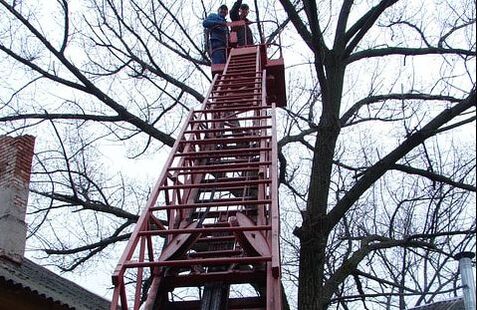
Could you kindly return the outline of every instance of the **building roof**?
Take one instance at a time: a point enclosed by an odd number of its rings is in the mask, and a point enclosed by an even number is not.
[[[450,299],[433,303],[431,304],[421,306],[409,309],[410,310],[465,310],[464,303],[464,301],[462,297],[458,297],[456,298]]]
[[[71,281],[61,277],[41,266],[25,258],[21,264],[14,263],[0,257],[0,280],[6,281],[10,285],[24,289],[30,293],[41,297],[71,309],[84,310],[95,309],[110,309],[110,301],[96,295]]]

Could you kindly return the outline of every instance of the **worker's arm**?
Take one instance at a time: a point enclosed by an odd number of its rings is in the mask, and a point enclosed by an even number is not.
[[[203,27],[208,28],[212,28],[218,26],[226,26],[226,21],[220,18],[218,14],[212,13],[203,21]]]
[[[239,11],[240,7],[242,3],[242,0],[237,0],[234,4],[231,10],[230,11],[230,17],[232,21],[236,21],[240,20]]]

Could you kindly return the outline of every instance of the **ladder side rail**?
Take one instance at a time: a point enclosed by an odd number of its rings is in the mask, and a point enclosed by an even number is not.
[[[275,163],[271,165],[272,189],[271,187],[272,195],[271,211],[272,215],[272,256],[271,269],[273,277],[274,289],[273,295],[275,304],[273,309],[282,309],[282,287],[281,283],[280,244],[280,217],[278,185],[278,152],[276,122],[276,103],[272,102],[272,125],[273,129],[272,148],[272,161]]]
[[[145,226],[148,222],[150,213],[149,208],[155,205],[156,202],[159,195],[161,186],[167,181],[167,169],[163,169],[158,179],[142,213],[138,220],[135,228],[129,239],[128,243],[113,274],[112,279],[115,286],[115,291],[118,290],[119,294],[113,294],[113,297],[118,297],[122,300],[121,305],[123,309],[128,309],[127,303],[125,304],[127,298],[124,286],[124,274],[126,270],[125,266],[126,262],[130,260],[136,250],[137,245],[139,241],[139,233],[146,228]],[[177,139],[166,161],[165,168],[171,165],[174,159],[174,151],[178,149],[180,139]],[[116,309],[117,302],[114,298],[111,304],[111,309]],[[187,124],[192,117],[193,113],[191,111],[187,118]],[[183,126],[180,136],[182,136],[187,126]]]
[[[272,265],[273,273],[275,278],[280,278],[280,252],[279,248],[280,226],[280,216],[278,198],[278,150],[277,141],[276,118],[276,105],[273,101],[271,110],[272,116],[272,164],[270,168],[271,170],[271,201],[272,199],[271,208],[271,214],[272,236]]]
[[[136,281],[136,288],[140,287],[138,288],[140,289],[136,289],[133,308],[135,310],[139,309],[140,305],[142,289],[143,288],[142,283],[144,271],[144,267],[139,267],[138,269]],[[139,261],[144,261],[145,243],[147,236],[142,236],[144,237],[140,237],[140,248]]]
[[[204,124],[200,122],[203,119],[207,119],[207,113],[191,111],[189,112],[194,115],[186,122],[178,140],[182,147],[182,152],[187,152],[191,145],[189,142],[201,138],[197,134],[193,134],[194,132],[198,132],[200,126]],[[174,190],[172,198],[169,202],[166,202],[167,205],[175,205],[185,203],[187,204],[189,193],[184,193],[179,190]],[[215,75],[214,77],[200,109],[205,111],[210,97],[218,79],[218,75]],[[173,160],[169,165],[165,164],[165,168],[169,173],[171,167],[177,168],[188,167],[186,162],[190,162],[191,167],[193,160],[185,158],[180,158],[178,163],[174,165]],[[177,211],[169,208],[167,211],[169,227],[173,227],[176,221]],[[180,170],[176,170],[170,179],[174,182],[173,185],[177,182]],[[176,154],[178,149],[170,150],[172,155]],[[165,190],[166,197],[169,197],[169,192],[167,188]],[[181,201],[184,195],[186,196],[186,201]],[[168,241],[171,241],[171,237],[168,235]],[[179,212],[179,216],[183,215]],[[186,183],[185,179],[184,183]]]
[[[206,163],[204,158],[198,158],[192,154],[191,158],[184,158],[183,155],[172,174],[177,178],[182,170],[184,179],[181,185],[177,185],[177,193],[182,192],[182,199],[179,201],[173,200],[173,203],[168,205],[167,211],[174,212],[175,218],[171,220],[177,225],[169,226],[168,231],[177,233],[168,234],[168,240],[172,240],[180,230],[179,229],[187,230],[187,226],[189,221],[189,217],[194,213],[195,208],[180,208],[181,205],[192,205],[200,192],[200,184],[202,179],[206,172],[202,172],[198,174],[192,171],[186,172],[188,168],[196,166],[202,166]],[[201,141],[207,134],[208,129],[217,127],[217,123],[209,122],[207,113],[199,112],[193,123],[189,122],[191,127],[189,139],[182,139],[181,142],[183,146],[182,153],[195,153],[211,150],[216,146],[208,145],[203,145],[194,142]],[[201,110],[206,110],[211,102],[210,98],[214,89],[222,89],[223,82],[218,81],[219,75],[216,75]],[[148,298],[149,304],[153,304],[157,292],[151,292]],[[174,261],[170,264],[177,265]],[[160,258],[159,259],[162,263],[164,260]],[[193,229],[188,232],[197,231]],[[199,134],[201,130],[204,134]],[[156,278],[156,283],[160,280]],[[191,149],[196,152],[190,152]],[[201,122],[204,119],[205,123]],[[154,267],[158,268],[159,265]],[[199,126],[201,129],[199,132]]]
[[[123,309],[128,309],[127,302],[126,289],[124,279],[124,275],[126,270],[125,263],[130,260],[136,250],[139,240],[139,233],[141,230],[148,229],[144,226],[148,223],[150,215],[150,208],[155,206],[160,193],[161,186],[167,182],[168,174],[168,167],[172,166],[174,159],[175,159],[174,154],[179,150],[180,142],[185,136],[185,132],[189,125],[194,115],[194,111],[192,109],[187,116],[185,124],[181,130],[169,154],[163,169],[153,189],[144,209],[137,222],[133,232],[114,272],[112,277],[112,281],[115,286],[113,294],[113,299],[110,308],[116,310],[120,303]],[[204,110],[214,87],[217,81],[218,76],[217,74],[214,78],[202,105],[202,110]],[[195,123],[191,126],[198,129],[199,123]],[[200,112],[197,116],[200,118],[206,114]],[[141,289],[136,286],[136,290]],[[153,253],[149,253],[149,255],[153,255]]]
[[[180,172],[189,167],[193,167],[197,165],[201,165],[202,160],[190,157],[190,158],[183,156],[179,157],[175,157],[179,159],[177,164],[171,167],[167,167],[169,172],[171,168],[175,168],[178,170],[173,170],[173,181],[172,185],[165,185],[161,188],[166,192],[172,189],[173,193],[172,200],[168,203],[165,204],[171,207],[167,211],[169,224],[168,228],[174,228],[181,227],[186,224],[182,221],[188,216],[189,212],[185,212],[185,213],[172,207],[183,204],[190,204],[194,198],[197,191],[188,186],[199,182],[201,177],[196,174],[188,173],[182,173]],[[189,139],[182,139],[180,142],[183,147],[182,153],[189,153],[193,154],[196,150],[195,149],[194,141],[201,138],[196,135],[189,135]],[[199,126],[198,124],[194,124],[192,128]],[[171,242],[171,237],[168,237],[168,241]]]
[[[188,202],[188,199],[191,193],[184,189],[178,188],[174,188],[174,186],[183,185],[193,181],[185,175],[182,176],[183,180],[180,180],[179,170],[174,170],[172,174],[170,168],[180,168],[192,165],[193,160],[181,157],[176,164],[173,159],[171,164],[165,166],[167,178],[166,183],[164,183],[159,190],[164,192],[166,198],[165,205],[176,205]],[[197,129],[200,125],[200,123],[191,123],[192,117],[184,126],[186,130],[182,132],[182,136],[179,140],[180,147],[171,150],[171,154],[188,153],[193,145],[189,142],[196,140],[198,136],[193,134],[187,135],[186,133],[188,128]],[[182,212],[178,212],[172,209],[168,209],[167,214],[167,220],[169,228],[179,224],[183,216]],[[167,180],[171,180],[172,184],[168,185]],[[201,112],[198,116],[199,117],[205,116]],[[168,237],[168,242],[170,242],[172,238]],[[192,114],[196,115],[192,111]],[[170,192],[170,190],[172,193],[172,197]]]
[[[266,86],[266,70],[263,70],[262,74],[261,83],[261,105],[264,109],[255,111],[255,115],[258,117],[262,117],[267,114],[266,97],[267,97]],[[266,208],[267,204],[259,205],[257,221],[257,225],[264,225],[268,224]],[[262,128],[258,131],[260,136],[267,136],[267,128],[269,121],[268,119],[258,118],[254,125]],[[262,200],[266,199],[267,192],[267,188],[269,188],[270,184],[264,184],[260,188],[258,195],[258,199]],[[268,175],[267,171],[269,168],[269,166],[262,165],[259,169],[259,173],[260,179],[268,179]],[[260,162],[267,162],[269,155],[269,151],[262,151],[260,155]],[[260,140],[260,148],[264,149],[268,147],[267,146],[266,140]],[[257,68],[257,72],[258,72],[260,68]]]
[[[269,176],[271,180],[270,193],[269,192],[271,202],[269,218],[270,216],[270,223],[272,227],[271,236],[272,260],[272,268],[274,277],[279,279],[280,271],[280,262],[279,243],[280,229],[279,224],[280,218],[278,202],[278,149],[276,117],[276,105],[273,101],[270,108],[271,118],[271,158],[272,164],[269,168]],[[266,99],[267,94],[266,91],[266,69],[264,69],[262,76],[264,76],[262,86],[263,106],[267,106]],[[269,160],[270,158],[265,159]]]
[[[257,83],[261,81],[263,86],[263,82],[264,76],[261,75],[261,68],[266,64],[262,64],[261,58],[260,47],[258,44],[256,47],[256,65],[255,70],[256,78],[255,82]],[[254,90],[254,94],[257,95],[259,92],[256,90]],[[262,99],[260,97],[256,97],[257,101],[258,100]]]
[[[219,75],[215,75],[203,102],[199,112],[191,110],[192,117],[185,123],[181,137],[179,141],[182,147],[182,152],[187,152],[194,146],[193,141],[200,140],[201,138],[200,130],[204,130],[203,126],[208,127],[208,114],[203,112],[207,107],[214,88],[218,83]],[[182,190],[182,197],[179,197],[181,193],[181,188],[174,191],[173,199],[164,205],[166,207],[161,209],[166,211],[168,215],[168,229],[177,229],[176,225],[181,228],[186,226],[183,222],[183,218],[187,217],[187,214],[191,214],[194,210],[188,210],[184,213],[184,208],[178,208],[178,206],[184,205],[190,205],[197,191],[196,189]],[[198,164],[197,160],[180,157],[178,163],[173,162],[165,167],[169,173],[171,172],[176,185],[181,172]],[[157,297],[157,289],[161,280],[156,275],[149,290],[148,298],[145,303],[146,307],[152,307]],[[184,177],[182,184],[193,183],[194,174],[190,173],[183,173]],[[170,243],[177,234],[164,234]],[[162,210],[152,205],[150,208],[151,212]],[[165,185],[162,189],[167,193],[169,189]],[[172,149],[170,155],[174,156],[176,152]],[[152,265],[149,267],[159,268],[159,265]],[[145,236],[151,237],[151,234]]]
[[[271,106],[267,105],[267,72],[265,67],[263,71],[262,96],[262,106],[269,108],[262,111],[265,113],[270,113],[271,119],[271,128],[263,129],[266,135],[271,135],[271,139],[268,141],[269,145],[261,145],[261,147],[271,147],[270,151],[266,152],[266,156],[265,161],[271,161],[271,165],[265,167],[266,169],[262,170],[264,177],[270,180],[265,197],[271,200],[268,211],[267,224],[271,226],[271,230],[267,232],[268,241],[270,248],[271,258],[271,262],[267,262],[266,266],[267,270],[267,279],[266,294],[267,298],[266,305],[266,310],[282,309],[280,271],[279,233],[280,235],[278,200],[278,154],[276,118],[276,106],[274,101]],[[261,120],[262,125],[269,120]]]
[[[113,291],[113,294],[111,304],[111,310],[114,310],[126,308],[127,310],[127,300],[122,300],[123,294],[122,292],[126,289],[125,288],[123,281],[124,280],[122,276],[116,276],[116,279],[113,274],[113,280],[115,287]]]

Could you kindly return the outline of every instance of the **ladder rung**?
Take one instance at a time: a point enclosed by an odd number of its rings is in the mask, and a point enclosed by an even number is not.
[[[186,170],[189,171],[202,170],[209,169],[209,171],[212,171],[221,170],[216,172],[222,172],[227,171],[232,169],[249,168],[254,167],[267,166],[271,165],[272,161],[266,161],[264,162],[239,163],[231,164],[222,164],[204,165],[200,165],[189,167],[172,167],[167,170],[170,171],[182,171]],[[221,166],[218,169],[217,166]],[[223,166],[224,168],[221,167]]]
[[[250,78],[251,76],[247,76],[250,75],[251,75],[256,78],[261,78],[262,72],[259,72],[257,71],[252,73],[248,72],[244,73],[245,72],[225,72],[223,76],[230,78],[244,77],[248,77]]]
[[[251,54],[234,55],[231,59],[231,61],[235,61],[254,60],[256,59],[256,54],[254,53],[249,53]]]
[[[257,68],[254,64],[253,66],[238,65],[236,66],[229,66],[227,69],[226,73],[235,72],[235,71],[240,72],[248,72],[246,73],[253,72],[257,72]]]
[[[236,98],[238,99],[251,97],[256,96],[261,96],[262,95],[261,88],[248,88],[250,89],[224,90],[220,90],[212,91],[210,96],[207,98],[216,100],[225,99]]]
[[[230,138],[209,138],[198,140],[192,140],[180,141],[181,144],[190,144],[194,145],[207,144],[224,144],[236,142],[241,142],[254,141],[261,140],[270,139],[273,137],[271,136],[240,136],[242,137]]]
[[[232,232],[255,231],[262,231],[271,230],[271,225],[257,225],[255,226],[234,226],[224,227],[202,228],[188,228],[176,229],[156,230],[140,231],[138,234],[141,236],[171,235],[183,234],[196,233],[200,233],[205,234],[223,232]]]
[[[231,177],[225,177],[213,179],[206,180],[202,181],[201,185],[202,184],[205,184],[221,182],[241,182],[254,181],[259,180],[259,178],[258,174],[251,176]]]
[[[253,195],[248,195],[244,196],[237,196],[239,199],[243,199],[243,201],[253,201],[257,199],[256,195],[252,196]],[[201,189],[201,193],[209,193],[216,192],[216,190],[215,188],[211,188],[209,189]],[[211,201],[208,199],[203,200],[207,202]],[[198,201],[195,203],[202,203],[202,201]],[[215,200],[213,201],[218,201],[216,200]],[[249,205],[247,204],[246,204],[244,205]],[[242,187],[241,189],[243,189]]]
[[[231,74],[238,75],[245,75],[252,74],[261,75],[261,73],[260,71],[250,70],[232,69],[234,70],[227,70],[225,74],[226,75],[233,75]]]
[[[240,108],[230,109],[225,108],[217,109],[193,110],[195,111],[192,113],[210,113],[229,112],[247,111],[252,110],[266,110],[270,109],[270,106],[268,105],[264,106],[253,106]]]
[[[223,264],[250,264],[262,262],[266,262],[271,261],[271,256],[259,256],[255,257],[246,257],[224,258],[193,259],[183,260],[154,261],[143,262],[129,261],[123,264],[127,268],[152,267],[159,266],[187,267],[189,267],[192,265],[202,265],[207,266]]]
[[[231,156],[235,155],[236,156],[241,156],[250,155],[250,153],[255,154],[257,154],[264,151],[271,151],[271,147],[261,148],[257,148],[241,148],[230,150],[218,150],[206,151],[186,152],[174,154],[174,156],[179,157],[185,157],[189,156],[194,157],[192,156],[198,155],[197,157],[203,156],[207,155],[213,157],[222,156],[226,155]]]
[[[242,200],[236,197],[234,201],[219,201],[203,203],[188,204],[172,205],[164,206],[166,205],[155,207],[150,208],[151,211],[170,210],[182,210],[186,209],[205,208],[215,208],[231,206],[243,206],[260,205],[271,204],[271,200],[266,199],[262,200]]]
[[[256,53],[248,53],[250,54],[234,55],[235,56],[231,57],[231,61],[242,61],[249,60],[249,61],[257,59],[256,58]]]
[[[225,189],[226,188],[237,188],[245,186],[250,186],[264,184],[271,184],[272,180],[268,179],[259,179],[261,180],[238,181],[221,182],[207,183],[187,184],[173,185],[161,186],[160,188],[161,190],[176,189],[181,189],[202,188],[217,188],[221,187]]]
[[[224,159],[222,157],[222,159],[210,161],[209,163],[210,165],[227,166],[233,164],[251,163],[260,162],[256,158],[251,160],[247,158],[236,158],[230,159],[232,158]]]
[[[203,237],[198,239],[197,242],[215,242],[228,241],[232,241],[236,239],[234,235],[231,235],[227,236],[219,236]]]
[[[269,119],[272,117],[269,115],[265,115],[267,116],[259,116],[241,117],[235,118],[232,120],[236,121],[255,120]],[[199,120],[193,120],[189,121],[190,124],[199,123],[214,123],[226,121],[230,120],[231,119],[227,119],[219,118],[221,119]]]
[[[231,225],[227,222],[217,222],[219,223],[205,224],[204,223],[203,227],[228,227]]]
[[[268,171],[267,167],[261,170],[262,166],[258,166],[252,167],[250,166],[246,167],[242,167],[236,168],[238,167],[227,168],[229,167],[223,168],[217,168],[211,165],[206,169],[180,170],[175,172],[175,175],[169,179],[174,180],[173,178],[178,175],[188,175],[207,174],[211,174],[211,175],[215,174],[228,172],[229,173],[241,173],[241,174],[249,172],[255,172],[254,178],[257,176],[260,170],[263,172]],[[246,177],[251,177],[251,175],[246,175]],[[220,166],[226,166],[224,165],[217,165]],[[172,171],[169,168],[168,171]],[[204,167],[203,165],[200,167]]]
[[[233,131],[238,131],[255,130],[266,129],[270,129],[273,127],[270,125],[262,125],[260,126],[256,126],[236,127],[224,128],[208,129],[204,129],[190,130],[184,131],[184,134],[199,133],[206,133],[210,132],[210,133],[214,132]]]
[[[203,257],[205,258],[216,257],[233,256],[237,256],[242,254],[244,252],[241,250],[217,250],[217,251],[197,252],[190,253],[189,252],[188,257],[195,258]]]
[[[216,84],[216,85],[221,82],[225,82],[234,81],[234,82],[238,81],[259,80],[261,83],[262,79],[261,77],[232,77],[224,78],[224,76],[220,77],[222,78],[217,79]]]
[[[256,58],[244,60],[237,60],[229,62],[229,67],[232,66],[241,66],[239,65],[246,66],[252,66],[256,67],[258,63],[257,64]]]
[[[215,219],[225,214],[228,216],[235,216],[237,212],[240,212],[249,216],[256,216],[258,212],[256,208],[254,209],[245,210],[241,209],[233,209],[231,208],[227,210],[217,211],[208,211],[205,217],[206,218],[211,218]],[[203,210],[202,212],[198,211],[199,212],[194,212],[190,215],[192,219],[198,219],[203,217]]]
[[[261,85],[262,83],[262,81],[253,81],[256,79],[254,79],[248,82],[239,83],[219,84],[221,85],[214,84],[213,88],[224,87],[238,87],[250,85],[256,85],[254,84]],[[232,79],[231,81],[233,81]]]
[[[262,100],[261,96],[256,96],[261,98],[249,99],[234,99],[224,98],[219,100],[215,99],[214,102],[208,102],[210,106],[211,105],[215,105],[234,104],[243,104],[250,103],[250,105],[257,105],[257,104],[262,102]]]
[[[221,102],[210,104],[215,108],[225,107],[233,109],[237,108],[246,107],[258,106],[262,103],[261,102],[260,100],[252,100],[248,101],[244,101],[237,103],[233,102],[235,101],[229,102]],[[230,121],[233,121],[233,119],[230,119]]]
[[[256,91],[254,90],[261,91],[262,88],[260,87],[251,87],[242,86],[245,88],[229,89],[224,89],[216,90],[212,90],[212,93],[225,93],[232,92],[234,93],[239,92],[243,92],[248,91],[246,92],[252,91]]]
[[[233,61],[229,62],[229,67],[232,66],[246,66],[251,67],[251,66],[255,67],[257,66],[257,62],[256,59],[251,60],[241,61]]]

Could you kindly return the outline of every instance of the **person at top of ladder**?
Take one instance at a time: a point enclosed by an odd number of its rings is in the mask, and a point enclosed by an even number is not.
[[[245,26],[232,27],[232,31],[236,31],[237,33],[238,46],[252,45],[254,44],[253,35],[251,30],[248,24],[252,23],[247,19],[249,11],[249,6],[246,4],[242,4],[242,0],[237,0],[234,4],[230,12],[230,17],[232,21],[245,21]]]
[[[212,13],[203,21],[203,25],[209,32],[210,47],[211,51],[210,50],[211,59],[213,64],[222,64],[226,62],[226,49],[229,29],[228,31],[226,16],[228,15],[228,7],[223,4],[218,9],[218,13]]]

